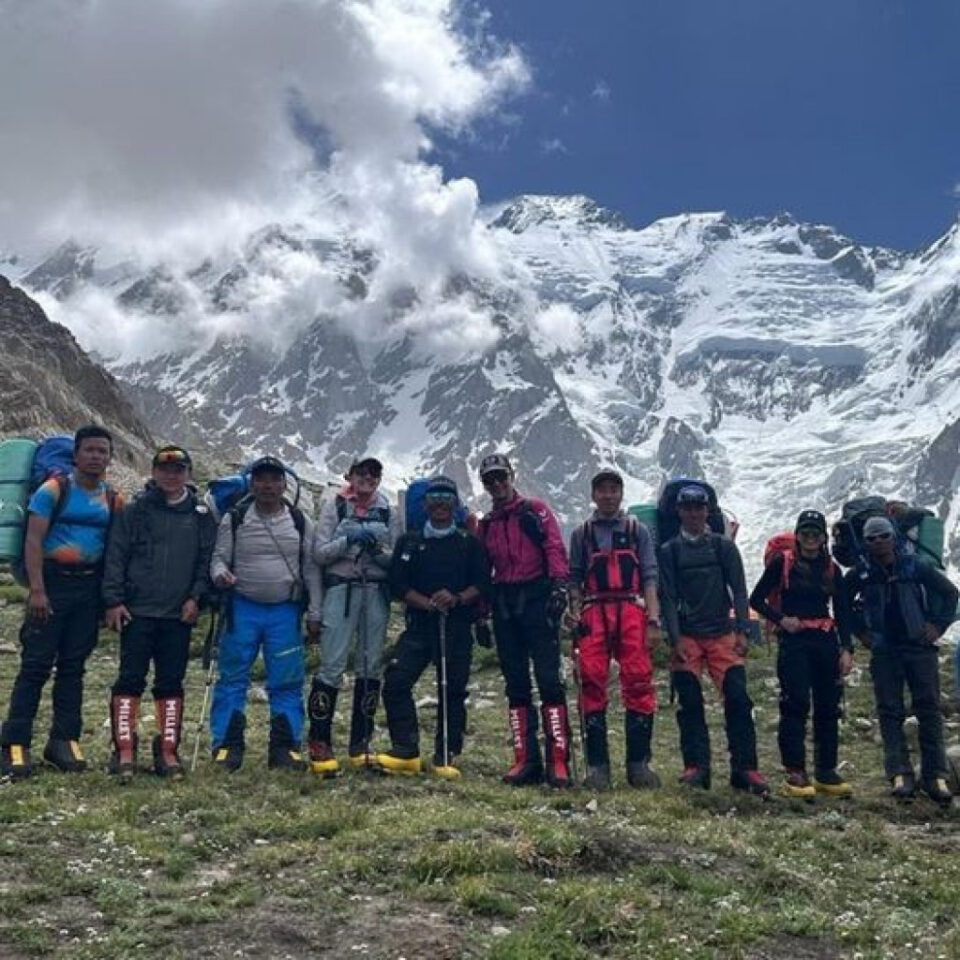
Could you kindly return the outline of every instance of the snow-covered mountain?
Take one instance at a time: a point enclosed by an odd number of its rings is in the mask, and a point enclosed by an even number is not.
[[[526,196],[490,214],[484,236],[499,266],[486,272],[450,274],[430,307],[433,323],[420,321],[429,294],[399,279],[385,287],[377,252],[347,231],[317,234],[299,225],[274,226],[248,238],[237,257],[186,264],[109,262],[96,251],[68,244],[35,265],[1,264],[92,349],[98,349],[156,435],[212,444],[225,454],[272,450],[325,478],[339,472],[361,450],[381,455],[394,486],[415,474],[443,469],[482,501],[474,466],[484,453],[500,448],[515,457],[522,490],[547,496],[570,523],[587,509],[589,478],[600,464],[616,463],[627,476],[629,500],[650,499],[666,474],[704,475],[742,521],[749,553],[806,505],[834,513],[850,494],[874,491],[921,501],[946,519],[955,563],[960,554],[960,224],[926,250],[912,254],[861,246],[826,226],[798,223],[788,216],[737,221],[721,213],[676,216],[637,230],[587,198]],[[149,350],[105,351],[90,319],[92,302],[105,310],[103,323],[151,331]]]

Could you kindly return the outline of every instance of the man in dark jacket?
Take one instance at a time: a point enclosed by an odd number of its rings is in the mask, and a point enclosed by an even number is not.
[[[442,778],[453,779],[460,777],[457,760],[462,751],[465,722],[465,702],[470,668],[472,642],[471,625],[479,601],[489,586],[489,568],[483,549],[476,537],[454,525],[454,512],[459,498],[454,481],[441,475],[430,480],[425,492],[425,506],[428,518],[422,532],[408,530],[395,546],[391,571],[392,592],[406,604],[406,626],[384,674],[383,698],[393,748],[376,756],[380,767],[390,773],[415,774],[421,771],[417,716],[411,691],[429,663],[435,663],[439,698],[432,771]]]
[[[691,787],[710,788],[710,750],[700,675],[705,666],[723,700],[731,766],[730,785],[761,797],[769,793],[769,785],[757,769],[756,735],[752,716],[753,705],[747,691],[744,657],[747,650],[749,614],[742,560],[734,542],[707,529],[709,497],[703,487],[691,484],[681,489],[676,500],[681,526],[679,534],[661,547],[659,560],[662,612],[673,653],[671,665],[673,683],[679,700],[678,721],[684,766],[681,782]],[[731,595],[736,619],[731,630]]]
[[[862,534],[867,554],[866,563],[849,571],[845,581],[852,604],[861,603],[866,640],[871,650],[871,670],[884,749],[885,771],[891,782],[891,794],[899,800],[910,801],[916,793],[916,780],[903,727],[906,715],[903,692],[905,683],[910,689],[913,710],[917,718],[921,760],[921,788],[932,800],[947,807],[953,798],[946,782],[947,772],[941,715],[937,649],[935,645],[956,616],[958,590],[934,565],[918,560],[916,555],[898,551],[894,525],[885,517],[871,517],[864,525]]]
[[[186,449],[166,445],[154,454],[151,481],[117,516],[109,537],[102,590],[108,626],[121,633],[119,676],[112,689],[110,713],[113,743],[109,771],[127,779],[136,771],[139,710],[151,659],[154,665],[153,699],[159,732],[153,740],[153,764],[156,774],[179,779],[184,771],[178,755],[183,711],[183,685],[192,627],[197,621],[199,606],[208,589],[208,570],[216,532],[212,518],[188,485],[192,461]]]

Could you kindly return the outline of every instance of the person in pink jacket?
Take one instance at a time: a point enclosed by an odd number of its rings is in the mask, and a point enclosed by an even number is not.
[[[520,496],[514,486],[514,473],[507,456],[492,453],[481,461],[479,473],[492,502],[492,510],[480,520],[478,533],[492,565],[492,608],[497,651],[505,681],[515,758],[503,781],[514,786],[540,783],[545,777],[550,787],[572,786],[569,745],[570,732],[564,685],[560,673],[559,625],[567,604],[568,561],[558,521],[542,501]],[[538,720],[533,704],[530,671],[531,660],[540,697],[546,756],[542,759],[537,738]]]

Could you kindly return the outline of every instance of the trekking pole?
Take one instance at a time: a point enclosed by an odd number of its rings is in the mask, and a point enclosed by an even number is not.
[[[201,710],[198,718],[190,769],[191,773],[195,772],[197,765],[200,745],[206,714],[217,665],[219,641],[226,622],[224,611],[215,608],[211,613],[211,620],[204,643],[202,657],[202,664],[206,674],[204,693],[201,705]]]
[[[447,654],[446,645],[447,633],[446,629],[447,623],[447,614],[441,610],[438,614],[438,623],[439,645],[441,676],[441,703],[443,714],[442,733],[443,765],[445,769],[450,767],[449,756],[449,728],[448,710],[449,706],[447,678]]]
[[[363,558],[366,546],[361,549],[358,559],[362,594],[360,612],[358,619],[358,627],[359,641],[361,648],[361,666],[363,674],[362,688],[363,752],[363,768],[369,772],[371,768],[370,757],[370,728],[372,724],[368,719],[369,703],[369,656],[367,631],[368,619],[368,598],[367,591],[368,583]]]
[[[577,706],[581,756],[584,769],[584,777],[586,774],[586,734],[581,667],[579,647],[580,632],[583,625],[579,622],[572,632],[571,653],[574,680],[577,692]],[[579,780],[579,774],[576,755],[572,750],[573,772],[574,778]]]

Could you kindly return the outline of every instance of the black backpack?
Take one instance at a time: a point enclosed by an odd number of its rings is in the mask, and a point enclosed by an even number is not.
[[[677,498],[681,489],[688,486],[699,486],[706,492],[708,499],[708,509],[707,526],[714,532],[721,535],[727,535],[727,524],[719,504],[716,492],[712,486],[704,481],[685,478],[677,478],[667,483],[660,495],[657,505],[658,520],[657,525],[658,540],[661,545],[676,537],[680,530],[680,521],[677,511]]]
[[[887,504],[885,498],[878,496],[868,496],[848,501],[842,508],[840,520],[835,523],[832,529],[832,544],[831,551],[835,560],[842,566],[848,568],[854,567],[864,558],[863,527],[867,520],[873,517],[887,517]]]

